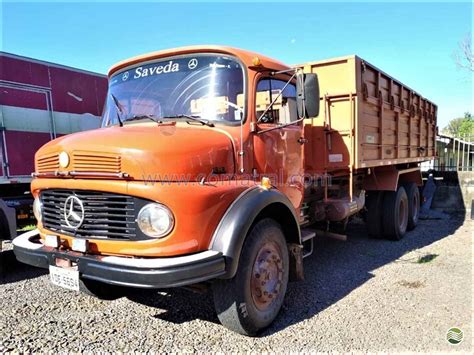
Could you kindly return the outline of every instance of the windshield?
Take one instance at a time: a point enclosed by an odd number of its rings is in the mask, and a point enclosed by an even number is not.
[[[102,126],[108,126],[118,124],[120,120],[125,122],[129,119],[146,116],[152,116],[156,118],[170,118],[185,115],[193,116],[215,122],[239,122],[242,118],[244,99],[244,79],[242,67],[236,60],[226,56],[214,55],[194,55],[190,56],[162,59],[158,61],[143,63],[116,74],[110,78],[109,91],[103,118]]]

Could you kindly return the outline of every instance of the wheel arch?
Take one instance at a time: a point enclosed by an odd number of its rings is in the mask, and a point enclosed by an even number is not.
[[[221,252],[224,256],[226,260],[226,272],[221,278],[231,278],[236,274],[242,248],[245,240],[252,226],[258,221],[264,218],[272,218],[281,225],[287,242],[301,244],[301,234],[295,209],[287,197],[282,193],[275,189],[271,189],[267,190],[260,187],[254,187],[247,190],[238,197],[227,210],[215,231],[209,247],[209,249]]]

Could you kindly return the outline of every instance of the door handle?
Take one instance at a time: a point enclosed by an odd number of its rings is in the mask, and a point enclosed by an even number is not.
[[[307,143],[308,141],[309,140],[303,137],[300,137],[297,141],[298,143],[303,144]]]

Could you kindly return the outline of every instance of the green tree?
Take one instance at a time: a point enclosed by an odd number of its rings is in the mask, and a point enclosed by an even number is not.
[[[464,120],[463,120],[459,129],[459,134],[462,136],[473,136],[474,134],[474,116],[473,118],[471,114],[465,116]]]
[[[474,118],[470,112],[466,112],[464,117],[452,119],[448,124],[442,131],[445,134],[453,136],[474,136]]]

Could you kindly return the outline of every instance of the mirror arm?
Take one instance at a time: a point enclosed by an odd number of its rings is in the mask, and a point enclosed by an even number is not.
[[[295,67],[293,67],[288,69],[277,71],[272,72],[271,75],[286,74],[286,73],[295,72],[295,73],[297,72],[299,68]]]

